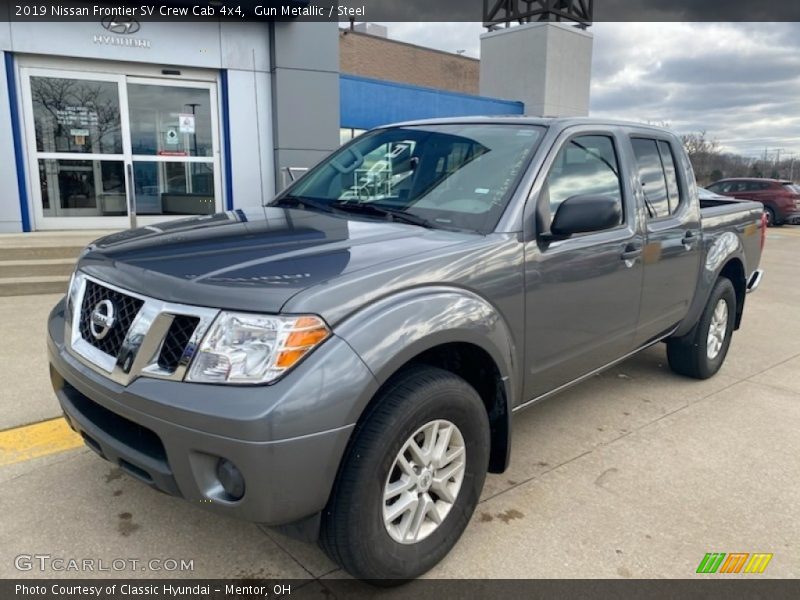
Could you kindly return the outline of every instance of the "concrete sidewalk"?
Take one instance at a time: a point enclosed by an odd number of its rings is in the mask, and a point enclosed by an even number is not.
[[[762,577],[800,577],[800,353],[799,286],[800,228],[770,229],[763,263],[767,273],[759,291],[749,296],[742,329],[735,334],[725,367],[716,377],[702,383],[672,375],[661,344],[605,373],[516,415],[511,469],[503,475],[490,476],[474,518],[455,550],[427,576],[436,578],[653,577],[691,578],[706,552],[767,552],[775,555]],[[339,578],[345,575],[314,546],[210,514],[183,501],[151,491],[83,448],[0,467],[0,505],[5,509],[0,531],[0,577],[92,577],[91,573],[16,571],[14,556],[38,553],[69,558],[169,558],[194,560],[191,573],[142,571],[109,573],[105,576],[161,577],[165,576],[311,578]],[[23,302],[0,298],[0,376],[6,384],[0,407],[3,428],[59,414],[47,380],[43,319],[57,297],[26,297]]]

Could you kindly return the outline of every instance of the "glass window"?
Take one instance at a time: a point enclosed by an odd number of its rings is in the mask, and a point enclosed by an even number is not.
[[[747,182],[742,181],[738,182],[734,182],[731,186],[731,191],[735,193],[738,192],[746,192],[752,190],[751,185]]]
[[[118,86],[115,82],[32,76],[30,80],[37,151],[44,152],[122,154],[122,140]]]
[[[639,179],[641,183],[648,215],[652,219],[668,216],[670,212],[665,174],[662,165],[656,141],[652,139],[632,138],[632,144],[638,165]]]
[[[725,191],[725,184],[721,183],[716,183],[706,187],[706,189],[715,193],[720,193],[724,191]]]
[[[425,219],[434,226],[487,232],[495,226],[517,181],[541,139],[543,127],[527,125],[452,124],[388,128],[361,135],[349,146],[334,153],[275,200],[275,204],[305,198],[334,210],[355,212],[384,219],[386,209],[404,212]]]
[[[43,209],[45,216],[87,216],[124,215],[127,211],[125,188],[124,165],[122,161],[94,160],[72,160],[38,159]]]
[[[658,145],[666,179],[670,211],[670,215],[676,213],[680,204],[680,191],[674,159],[670,144],[664,140],[659,140]]]
[[[186,215],[211,214],[215,212],[213,163],[202,163],[134,161],[134,173],[136,210],[138,214],[165,215]]]
[[[198,156],[209,157],[213,156],[210,94],[208,89],[204,89],[163,85],[130,84],[127,86],[129,107],[132,153],[138,155],[181,156]]]
[[[549,213],[548,225],[551,224],[559,205],[570,197],[581,195],[598,195],[613,197],[619,204],[620,223],[622,222],[623,208],[618,162],[612,139],[606,136],[591,135],[572,138],[559,152],[543,187],[540,207]]]

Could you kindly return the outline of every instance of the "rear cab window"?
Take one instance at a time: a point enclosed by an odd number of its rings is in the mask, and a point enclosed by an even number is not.
[[[674,155],[670,143],[666,141],[642,137],[632,137],[631,142],[637,163],[639,179],[649,219],[653,220],[667,217],[676,213],[681,205],[681,194]]]

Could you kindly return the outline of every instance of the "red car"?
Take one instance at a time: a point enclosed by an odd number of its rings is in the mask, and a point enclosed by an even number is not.
[[[707,189],[715,193],[733,197],[761,202],[763,205],[769,226],[778,226],[788,223],[800,223],[800,186],[794,184],[790,181],[774,179],[756,178],[731,178],[718,181],[706,187]]]

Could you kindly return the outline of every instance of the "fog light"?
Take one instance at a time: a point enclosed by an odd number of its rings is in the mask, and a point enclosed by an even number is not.
[[[216,469],[217,476],[224,490],[232,500],[238,500],[243,497],[245,490],[245,484],[243,476],[238,468],[233,463],[228,460],[223,458],[218,461]]]

